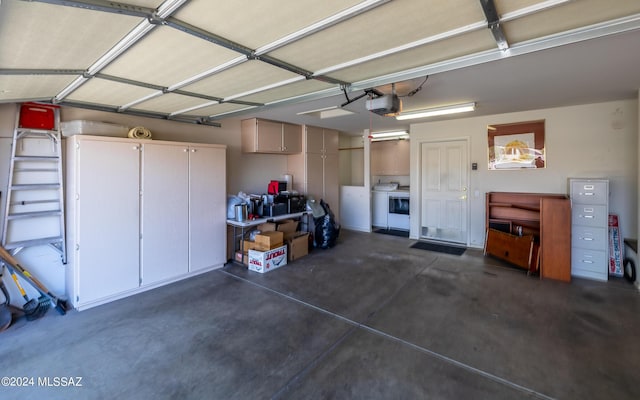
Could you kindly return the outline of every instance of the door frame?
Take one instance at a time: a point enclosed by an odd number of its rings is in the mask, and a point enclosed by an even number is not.
[[[441,144],[461,141],[466,143],[466,151],[467,165],[470,161],[470,145],[471,141],[469,136],[462,136],[452,138],[440,139],[416,140],[417,144],[415,153],[416,157],[416,180],[413,181],[417,184],[417,189],[414,196],[415,200],[411,200],[412,204],[416,203],[416,206],[411,206],[411,210],[412,214],[417,215],[417,218],[411,220],[415,221],[412,225],[417,227],[416,234],[416,239],[421,239],[420,233],[422,217],[422,189],[422,178],[423,174],[422,167],[422,153],[421,149],[423,144],[437,143]],[[466,171],[467,186],[466,209],[466,235],[465,244],[468,248],[470,244],[470,209],[469,204],[471,189],[471,177],[469,164],[464,171]],[[448,241],[444,241],[433,239],[428,239],[437,242],[449,243]]]

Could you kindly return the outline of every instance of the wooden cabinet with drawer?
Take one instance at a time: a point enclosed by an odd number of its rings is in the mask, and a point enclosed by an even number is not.
[[[570,282],[571,274],[571,212],[569,199],[563,194],[503,192],[488,192],[486,196],[486,228],[485,253],[503,259],[532,273],[539,271],[541,278],[546,278]]]

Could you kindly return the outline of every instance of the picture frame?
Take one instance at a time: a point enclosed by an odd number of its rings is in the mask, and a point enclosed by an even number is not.
[[[488,143],[488,170],[511,170],[516,169],[525,170],[546,168],[545,131],[545,120],[538,120],[536,121],[531,121],[503,124],[495,124],[487,126]]]

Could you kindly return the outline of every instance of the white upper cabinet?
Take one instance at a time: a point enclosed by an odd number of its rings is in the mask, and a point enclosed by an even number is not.
[[[241,130],[242,152],[247,153],[264,153],[291,154],[300,153],[302,150],[302,127],[298,125],[253,118],[241,121]]]
[[[407,140],[390,140],[388,141],[380,141],[371,143],[371,175],[390,175],[401,176],[410,175],[410,142]]]

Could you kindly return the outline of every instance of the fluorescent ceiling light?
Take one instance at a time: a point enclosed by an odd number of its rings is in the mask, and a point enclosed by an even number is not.
[[[355,114],[355,113],[346,109],[341,108],[337,106],[334,106],[325,108],[306,111],[300,112],[296,115],[308,115],[317,117],[321,119],[331,118],[343,116],[348,115]]]
[[[452,114],[473,111],[475,110],[475,101],[470,103],[458,104],[454,105],[417,110],[406,112],[396,116],[396,120],[401,120],[421,118]]]
[[[389,138],[393,138],[408,137],[408,134],[406,130],[402,130],[398,131],[377,132],[370,134],[370,137],[374,139]]]
[[[374,138],[371,138],[371,141],[374,142],[384,141],[399,140],[405,140],[410,138],[408,134],[404,135],[392,137]]]

